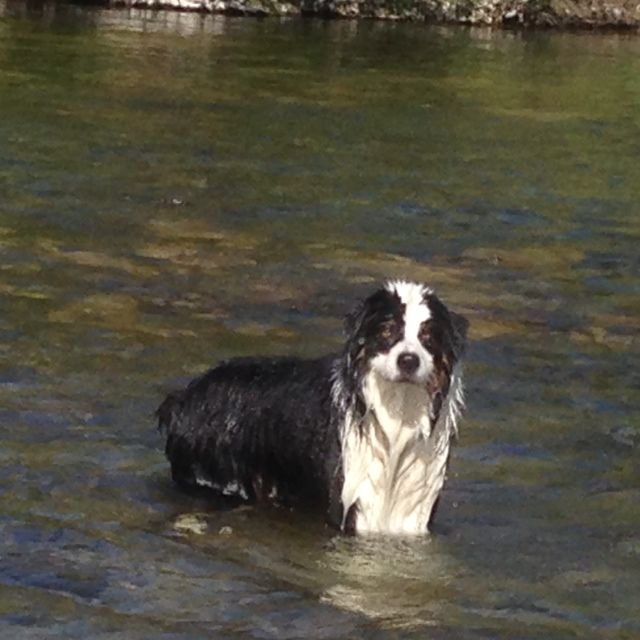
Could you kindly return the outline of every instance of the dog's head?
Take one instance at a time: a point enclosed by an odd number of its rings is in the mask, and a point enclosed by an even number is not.
[[[360,379],[372,371],[387,382],[422,386],[431,397],[434,405],[439,405],[448,393],[454,367],[464,353],[468,323],[463,317],[448,310],[429,287],[421,284],[403,281],[390,281],[366,299],[346,318],[347,342],[347,355],[350,365]]]

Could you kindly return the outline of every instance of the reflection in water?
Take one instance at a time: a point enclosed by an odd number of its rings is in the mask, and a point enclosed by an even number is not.
[[[191,14],[102,10],[2,2],[0,28],[0,90],[3,96],[0,156],[0,533],[5,547],[0,562],[0,636],[57,634],[61,637],[193,638],[210,637],[406,638],[635,637],[640,631],[637,604],[640,574],[637,447],[640,374],[637,330],[639,137],[639,40],[612,36],[429,29],[425,25],[229,19]],[[441,535],[416,541],[335,538],[316,516],[264,508],[216,511],[210,502],[184,496],[170,485],[152,414],[164,394],[223,358],[247,354],[321,354],[341,344],[341,318],[375,282],[389,276],[425,280],[472,320],[468,378],[469,408],[438,517]]]
[[[223,16],[192,12],[159,11],[155,10],[130,8],[114,11],[101,11],[97,20],[99,27],[107,30],[104,35],[108,35],[110,30],[125,31],[131,31],[141,33],[173,33],[185,37],[203,34],[210,36],[221,36],[225,34],[230,24],[229,19]]]
[[[338,536],[331,530],[324,528],[320,514],[294,514],[270,507],[211,510],[211,502],[190,503],[195,509],[184,511],[185,504],[181,505],[179,514],[171,519],[166,534],[221,558],[230,559],[242,565],[250,564],[255,570],[268,573],[304,591],[316,594],[318,601],[388,629],[418,630],[425,626],[448,624],[447,616],[460,588],[458,581],[464,578],[464,571],[448,542],[436,536],[421,538],[350,537]],[[208,511],[200,510],[206,503]]]
[[[456,588],[452,583],[457,572],[454,558],[448,555],[435,538],[418,539],[362,538],[358,539],[339,537],[331,541],[320,563],[336,575],[336,583],[326,587],[321,596],[322,600],[342,609],[361,614],[394,628],[414,629],[444,622],[443,615],[447,607],[447,601],[456,597]]]

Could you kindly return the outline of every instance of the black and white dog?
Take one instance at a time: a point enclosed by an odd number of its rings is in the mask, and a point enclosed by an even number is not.
[[[228,360],[191,382],[186,389],[169,395],[158,410],[159,428],[167,433],[166,454],[171,463],[173,479],[183,486],[208,486],[217,493],[250,502],[263,499],[323,508],[329,523],[348,533],[380,532],[406,534],[426,533],[445,479],[450,447],[464,404],[461,365],[468,323],[464,318],[448,310],[428,286],[404,281],[390,281],[370,296],[346,318],[347,341],[341,353],[314,360],[253,358]]]

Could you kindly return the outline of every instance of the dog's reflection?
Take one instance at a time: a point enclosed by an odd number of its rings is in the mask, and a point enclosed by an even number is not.
[[[342,611],[364,617],[386,628],[418,628],[446,623],[457,599],[457,586],[465,571],[451,548],[451,541],[444,528],[440,533],[423,536],[364,535],[360,536],[330,535],[328,527],[323,534],[313,514],[300,514],[267,506],[239,507],[229,511],[216,510],[183,512],[173,520],[168,533],[187,544],[249,569],[268,584],[288,584],[293,589]]]
[[[459,570],[454,559],[447,553],[446,544],[436,537],[410,537],[402,538],[383,536],[350,538],[337,536],[331,540],[319,562],[323,571],[336,577],[334,583],[325,587],[321,595],[321,600],[338,608],[362,615],[383,623],[387,626],[406,628],[438,624],[443,618],[443,614],[454,594],[454,576]]]

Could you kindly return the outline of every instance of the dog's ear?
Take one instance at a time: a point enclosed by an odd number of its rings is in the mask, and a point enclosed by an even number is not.
[[[389,294],[385,289],[381,288],[356,305],[354,309],[345,316],[344,323],[344,329],[348,342],[354,339],[361,333],[366,322],[379,307],[381,301]]]
[[[463,316],[455,312],[449,311],[449,315],[452,328],[452,345],[456,359],[459,359],[463,355],[466,350],[467,342],[467,335],[469,327],[469,321]]]
[[[361,383],[364,372],[363,366],[367,333],[372,319],[378,311],[382,303],[389,294],[384,289],[380,289],[358,304],[344,319],[344,328],[346,335],[346,340],[343,363],[343,384],[347,393],[354,399],[353,407],[357,415],[363,417],[366,411],[366,405],[362,395]]]
[[[363,300],[345,316],[343,324],[344,333],[349,340],[355,337],[361,328],[365,314],[365,304]]]

